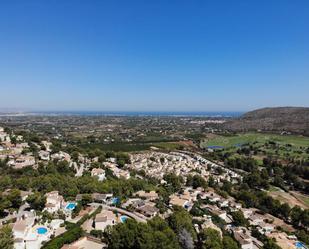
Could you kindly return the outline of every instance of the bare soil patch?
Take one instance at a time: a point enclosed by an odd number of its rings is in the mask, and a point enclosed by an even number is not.
[[[296,206],[297,205],[305,209],[309,208],[309,206],[303,201],[299,198],[296,198],[294,193],[290,193],[278,191],[271,191],[273,192],[269,192],[269,195],[283,203],[287,203],[288,204],[292,207]]]

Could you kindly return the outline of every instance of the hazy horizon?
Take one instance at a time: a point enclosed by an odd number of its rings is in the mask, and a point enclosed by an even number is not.
[[[6,108],[0,108],[0,114],[23,114],[27,115],[30,114],[41,115],[39,114],[46,115],[80,115],[118,115],[131,116],[146,115],[144,116],[151,115],[158,116],[162,115],[171,116],[175,116],[179,115],[184,116],[227,116],[225,117],[232,116],[239,116],[247,112],[253,111],[258,109],[234,111],[225,110],[211,111],[204,110],[200,111],[192,110],[177,111],[171,110],[128,110],[130,111],[122,110],[81,110],[83,109],[77,110],[42,110],[38,109]],[[262,107],[257,109],[283,107],[287,108],[292,107],[297,107],[295,106],[277,106],[271,107]],[[297,106],[299,108],[309,108],[305,106]]]
[[[0,108],[0,113],[6,113],[4,112],[12,113],[16,112],[16,113],[20,112],[21,113],[54,113],[52,112],[59,113],[111,113],[176,113],[174,114],[181,113],[243,113],[247,111],[245,110],[236,111],[224,110],[214,110],[210,111],[206,110],[99,110],[95,109],[91,110],[85,109],[74,109],[70,110],[60,109],[59,110],[55,109],[45,109],[31,108],[27,109],[23,108]]]

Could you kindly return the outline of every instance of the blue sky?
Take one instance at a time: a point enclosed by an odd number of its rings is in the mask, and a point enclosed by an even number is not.
[[[74,0],[26,1],[5,0],[0,2],[0,108],[47,110],[145,111],[243,111],[268,106],[309,106],[309,1],[305,0],[207,1],[146,0],[140,1]]]

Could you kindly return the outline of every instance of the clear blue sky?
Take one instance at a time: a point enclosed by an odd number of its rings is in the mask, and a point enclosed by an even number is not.
[[[159,111],[243,111],[266,106],[309,106],[309,0],[303,0],[241,0],[214,1],[148,0],[139,1],[71,0],[28,1],[2,0],[0,4],[0,108],[12,108],[44,110]]]

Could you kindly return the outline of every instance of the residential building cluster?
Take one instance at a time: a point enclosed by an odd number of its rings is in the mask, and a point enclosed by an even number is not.
[[[131,154],[131,163],[127,165],[128,168],[139,171],[140,170],[144,170],[147,175],[154,178],[162,180],[165,174],[170,173],[174,173],[183,177],[186,178],[187,175],[192,174],[192,175],[197,174],[207,179],[211,175],[215,181],[220,182],[226,180],[232,182],[236,182],[243,177],[232,170],[226,168],[220,165],[210,161],[198,155],[186,153],[178,152],[172,152],[168,153],[158,152],[153,151],[143,153]],[[222,172],[219,175],[216,170],[216,169],[220,168]]]
[[[168,173],[174,173],[177,175],[185,176],[191,173],[198,172],[203,176],[207,178],[209,176],[209,172],[206,166],[194,158],[188,155],[180,153],[173,152],[169,153],[155,152],[145,152],[147,153],[131,154],[131,164],[127,165],[130,169],[139,170],[145,170],[146,174],[152,177],[159,179],[163,179],[163,176]]]

